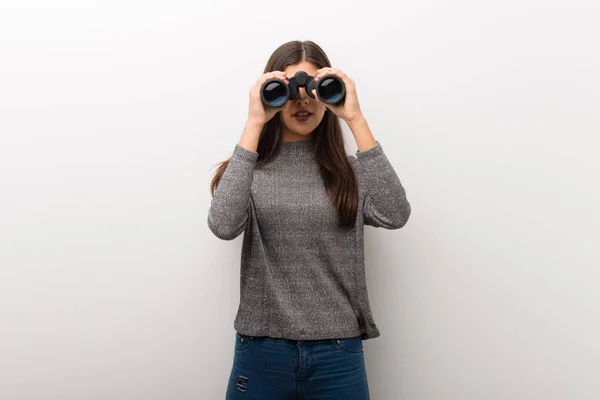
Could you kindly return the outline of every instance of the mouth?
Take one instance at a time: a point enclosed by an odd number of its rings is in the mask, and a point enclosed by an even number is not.
[[[311,117],[313,114],[313,113],[306,111],[301,111],[299,112],[298,112],[293,115],[294,119],[300,122],[304,122],[311,118]]]

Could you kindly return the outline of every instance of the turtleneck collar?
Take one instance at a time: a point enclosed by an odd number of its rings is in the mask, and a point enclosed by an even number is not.
[[[302,159],[314,159],[314,145],[312,139],[297,141],[282,141],[281,146],[279,157],[285,158]]]

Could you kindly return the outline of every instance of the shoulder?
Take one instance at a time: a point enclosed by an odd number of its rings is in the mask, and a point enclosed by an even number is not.
[[[358,158],[354,155],[347,155],[347,158],[352,169],[356,172],[359,167],[359,162]]]

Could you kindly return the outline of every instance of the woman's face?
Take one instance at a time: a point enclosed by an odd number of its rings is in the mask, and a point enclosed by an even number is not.
[[[304,87],[298,89],[298,94],[296,98],[287,102],[280,112],[284,124],[283,141],[289,141],[306,140],[312,137],[312,133],[321,121],[327,108],[323,104],[319,104],[316,100],[308,96]],[[314,76],[318,69],[313,63],[303,61],[297,64],[288,66],[284,71],[288,80],[294,76],[297,71],[305,71],[309,76]],[[310,112],[308,118],[296,116],[296,113],[303,110]]]

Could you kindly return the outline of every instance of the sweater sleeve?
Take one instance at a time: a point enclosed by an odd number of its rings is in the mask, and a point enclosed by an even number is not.
[[[254,170],[259,153],[248,150],[238,144],[236,144],[231,158],[215,190],[208,213],[207,221],[209,229],[219,238],[225,240],[232,240],[243,232],[251,215],[250,196]]]
[[[363,152],[356,151],[356,157],[349,156],[360,185],[364,191],[363,213],[364,219],[364,224],[376,227],[381,227],[392,230],[402,228],[408,220],[411,212],[411,206],[407,199],[406,192],[399,178],[389,160],[385,154],[379,141],[377,141],[375,146]]]

